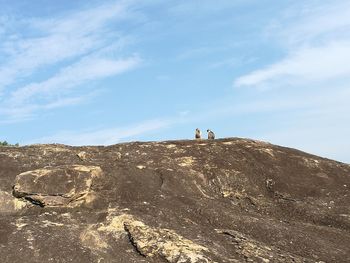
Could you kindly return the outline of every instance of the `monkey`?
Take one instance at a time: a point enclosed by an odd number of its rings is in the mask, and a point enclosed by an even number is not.
[[[215,139],[215,135],[214,132],[209,129],[207,129],[208,135],[208,140],[214,140]]]
[[[195,135],[195,139],[198,139],[196,140],[201,139],[201,132],[197,127],[196,130]]]

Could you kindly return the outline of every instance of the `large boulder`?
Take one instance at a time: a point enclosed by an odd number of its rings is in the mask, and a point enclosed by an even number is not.
[[[18,198],[22,198],[40,206],[75,206],[88,201],[87,198],[91,192],[91,188],[94,178],[101,176],[102,172],[101,168],[97,166],[69,165],[61,165],[63,166],[51,167],[47,167],[21,173],[17,175],[13,189],[13,195]]]

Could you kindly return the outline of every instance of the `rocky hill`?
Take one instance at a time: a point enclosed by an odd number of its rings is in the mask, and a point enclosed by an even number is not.
[[[74,147],[62,145],[37,145],[22,147],[0,147],[0,262],[101,262],[181,262],[185,263],[218,262],[350,262],[350,165],[311,155],[300,151],[253,140],[229,138],[211,141],[134,142],[104,147]]]

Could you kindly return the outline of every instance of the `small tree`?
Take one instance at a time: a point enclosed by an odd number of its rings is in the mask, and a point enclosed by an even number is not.
[[[0,146],[14,146],[18,147],[20,145],[18,143],[14,144],[14,145],[9,143],[6,141],[0,141]]]
[[[8,146],[8,142],[6,141],[4,141],[0,143],[2,144],[0,145],[4,146]]]

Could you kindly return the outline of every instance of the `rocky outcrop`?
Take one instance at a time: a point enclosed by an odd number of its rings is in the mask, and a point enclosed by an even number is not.
[[[205,254],[209,249],[181,236],[172,230],[156,227],[151,227],[129,214],[120,214],[120,215],[109,218],[107,224],[89,226],[88,230],[81,236],[83,242],[89,246],[93,247],[99,244],[99,247],[105,248],[108,234],[112,234],[116,242],[120,242],[120,238],[127,237],[130,243],[138,254],[147,258],[160,258],[172,263],[191,262],[195,263],[200,262],[214,262],[205,255]]]
[[[42,206],[75,206],[84,202],[88,202],[87,197],[91,198],[92,193],[91,188],[94,178],[101,176],[102,172],[101,168],[97,166],[69,165],[63,165],[65,166],[47,167],[21,173],[16,176],[15,183],[13,189],[13,195],[18,198],[22,198],[29,201],[34,204]]]
[[[114,262],[118,263],[139,262],[184,262],[188,263],[215,262],[220,263],[245,262],[347,262],[350,255],[350,166],[299,151],[253,140],[230,138],[217,140],[128,143],[104,147],[73,147],[62,145],[37,145],[22,147],[0,147],[0,254],[1,262],[62,262]]]
[[[158,256],[165,259],[170,263],[199,262],[210,262],[211,260],[206,257],[203,253],[208,250],[207,248],[194,243],[190,240],[184,238],[172,230],[159,228],[152,228],[139,221],[125,221],[124,226],[125,230],[128,234],[130,241],[135,248],[137,252],[146,257],[151,257]]]

